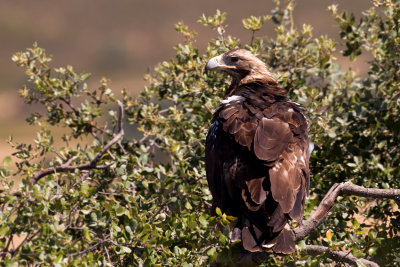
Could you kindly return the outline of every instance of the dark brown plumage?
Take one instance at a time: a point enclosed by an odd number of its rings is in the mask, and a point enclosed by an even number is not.
[[[303,214],[305,199],[309,189],[309,155],[311,151],[306,120],[299,104],[291,101],[286,97],[286,91],[282,88],[268,71],[264,63],[248,51],[243,49],[236,49],[210,59],[206,66],[206,70],[221,70],[232,76],[232,84],[227,90],[226,95],[214,112],[211,126],[206,141],[206,169],[208,182],[213,198],[213,211],[217,206],[225,213],[237,217],[238,221],[232,235],[234,239],[241,239],[244,249],[251,251],[270,251],[287,254],[292,253],[295,249],[294,236],[287,223],[291,219],[301,222]]]

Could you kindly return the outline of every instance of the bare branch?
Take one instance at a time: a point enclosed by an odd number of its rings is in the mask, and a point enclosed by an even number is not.
[[[379,267],[379,265],[374,262],[361,258],[357,258],[349,252],[339,251],[333,251],[329,249],[329,247],[314,245],[307,245],[304,251],[306,254],[314,256],[326,253],[327,257],[337,262],[341,262],[357,266],[357,262],[361,262],[368,267]],[[240,253],[238,261],[239,266],[254,267],[266,262],[269,258],[269,254],[265,252],[256,252],[252,253]]]
[[[65,162],[62,166],[69,166],[76,158],[77,160],[77,156],[74,156],[72,157]]]
[[[68,172],[72,172],[76,170],[76,169],[81,170],[100,169],[96,165],[92,166],[90,162],[85,164],[78,165],[72,166],[59,166],[48,168],[42,170],[37,172],[32,176],[31,181],[33,184],[40,180],[41,178],[50,174],[57,173]]]
[[[11,233],[10,233],[8,238],[9,238],[6,244],[6,245],[2,251],[3,253],[1,257],[2,261],[6,255],[10,252],[9,248],[14,238],[14,236],[16,233],[16,227],[11,227]],[[19,203],[19,204],[16,210],[17,216],[17,217],[19,216],[19,212],[21,208],[22,204],[23,203]],[[10,213],[7,218],[6,220],[8,220],[12,213]]]
[[[11,230],[11,232],[8,238],[8,240],[5,247],[4,248],[2,252],[4,253],[2,257],[3,260],[4,258],[5,257],[8,252],[9,254],[9,248],[12,241],[13,240],[16,228],[14,226]]]
[[[23,241],[19,244],[17,248],[16,248],[11,252],[12,256],[17,252],[18,252],[21,247],[26,243],[29,243],[42,229],[43,228],[39,228],[39,229],[33,232],[33,234],[29,235],[30,234],[26,235],[26,236]]]
[[[357,196],[382,199],[380,198],[396,199],[400,199],[400,189],[387,189],[367,188],[356,185],[349,181],[350,182],[345,182],[341,190],[343,195],[344,194],[353,195]]]
[[[327,247],[323,246],[311,245],[307,245],[305,250],[307,254],[312,255],[319,255],[323,253],[326,253],[328,257],[338,262],[342,262],[354,265],[357,265],[357,262],[360,262],[369,267],[379,267],[379,265],[374,262],[365,259],[361,259],[357,258],[350,253],[349,252],[339,251],[333,251],[331,250]]]
[[[109,149],[123,137],[124,133],[122,125],[123,117],[123,106],[121,102],[119,100],[118,103],[119,108],[118,127],[118,134],[114,136],[114,137],[110,142],[106,144],[100,152],[92,159],[91,164],[94,165],[100,160],[100,159],[107,151]]]
[[[89,252],[93,251],[93,250],[97,249],[97,247],[105,243],[105,241],[100,241],[98,242],[86,249],[81,251],[75,252],[77,253],[72,253],[67,256],[71,257],[74,257],[86,254]]]
[[[298,242],[302,240],[318,227],[321,222],[325,219],[334,205],[337,197],[345,194],[378,199],[382,198],[395,199],[395,200],[400,199],[400,189],[387,189],[367,188],[353,184],[351,181],[341,183],[337,183],[332,186],[318,206],[308,219],[304,221],[301,225],[293,230],[295,237],[295,241]],[[328,247],[312,245],[307,245],[305,250],[308,255],[318,255],[323,253],[327,253],[328,257],[336,261],[356,265],[357,261],[369,266],[375,267],[379,265],[371,261],[361,258],[357,258],[348,252],[338,251],[331,251]],[[253,253],[241,253],[238,262],[240,266],[257,266],[267,260],[269,254],[265,252],[257,252]]]
[[[61,102],[62,101],[69,106],[72,111],[73,111],[75,115],[79,117],[79,111],[75,108],[71,102],[71,100],[70,99],[60,98]],[[55,90],[47,81],[47,80],[45,81],[48,86]]]
[[[52,148],[52,151],[64,162],[67,160],[59,153],[58,152],[56,149]]]
[[[400,199],[400,189],[385,189],[367,188],[353,184],[350,180],[346,182],[334,184],[325,196],[319,205],[316,209],[307,220],[306,220],[298,227],[293,230],[297,242],[303,239],[311,233],[326,217],[333,206],[338,196],[344,195],[344,194],[364,197],[379,198]]]
[[[89,162],[84,164],[79,165],[71,166],[70,165],[75,158],[74,156],[64,164],[60,166],[50,167],[37,172],[32,176],[31,181],[33,183],[35,183],[43,177],[53,173],[68,172],[72,172],[76,170],[76,169],[80,170],[84,170],[101,169],[108,168],[111,164],[101,165],[97,165],[98,162],[107,151],[115,144],[120,141],[124,134],[124,131],[122,125],[124,112],[122,102],[118,101],[119,112],[118,123],[118,133],[103,147],[101,151],[97,153],[95,157]]]

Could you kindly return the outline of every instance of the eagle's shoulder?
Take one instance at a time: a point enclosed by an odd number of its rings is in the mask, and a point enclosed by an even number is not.
[[[236,142],[254,152],[260,160],[271,161],[276,160],[278,155],[285,149],[292,140],[294,136],[307,136],[307,122],[302,112],[301,106],[285,97],[278,97],[264,92],[257,88],[241,87],[242,90],[236,90],[236,94],[231,95],[222,100],[216,109],[213,116],[213,121],[219,121],[222,125],[224,131],[234,136]]]
[[[253,113],[256,112],[256,107],[252,112],[247,106],[246,101],[247,103],[246,97],[242,95],[231,95],[225,99],[220,102],[213,115],[213,121],[219,121],[222,125],[224,131],[234,136],[236,142],[243,146],[247,146],[250,151],[254,135],[256,129],[258,124],[258,120]]]

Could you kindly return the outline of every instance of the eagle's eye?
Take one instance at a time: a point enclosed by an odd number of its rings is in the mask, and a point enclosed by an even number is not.
[[[233,56],[230,58],[231,62],[237,62],[239,59],[239,57],[235,56]]]

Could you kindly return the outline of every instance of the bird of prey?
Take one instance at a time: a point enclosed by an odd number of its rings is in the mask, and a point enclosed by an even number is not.
[[[308,125],[299,104],[290,100],[285,89],[281,87],[262,61],[245,49],[234,49],[210,59],[206,65],[206,71],[215,70],[224,72],[232,77],[232,82],[227,90],[224,98],[215,109],[206,141],[206,170],[209,187],[213,197],[213,211],[218,206],[223,213],[237,217],[237,222],[232,234],[232,239],[241,240],[244,249],[252,252],[263,251],[286,254],[292,253],[295,249],[294,235],[288,224],[291,219],[301,223],[304,210],[305,199],[309,191],[309,157],[313,146],[308,137]]]

